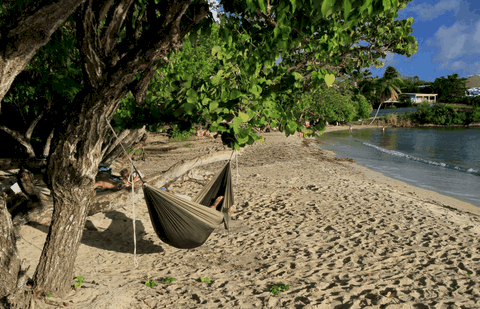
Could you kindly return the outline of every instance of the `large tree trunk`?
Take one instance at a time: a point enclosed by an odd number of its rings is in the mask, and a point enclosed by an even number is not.
[[[48,176],[48,183],[54,203],[51,226],[34,277],[35,287],[38,292],[46,292],[62,295],[69,290],[73,282],[73,268],[83,230],[90,205],[95,193],[93,186],[102,157],[102,145],[107,133],[106,117],[111,117],[120,100],[110,101],[106,98],[119,97],[125,96],[124,89],[105,90],[101,92],[84,89],[76,98],[72,105],[71,115],[76,115],[59,127],[53,141],[55,147],[50,155],[47,172]]]
[[[45,0],[40,0],[31,3],[23,12],[15,27],[11,29],[0,29],[0,104],[10,87],[16,76],[25,69],[27,65],[39,48],[45,45],[50,39],[53,33],[74,11],[74,10],[86,0],[61,0],[57,1]]]
[[[66,114],[66,121],[56,128],[53,141],[54,148],[50,155],[47,171],[48,175],[47,184],[50,188],[54,204],[51,227],[34,276],[34,287],[40,293],[54,293],[60,297],[66,293],[73,282],[73,268],[90,205],[95,193],[93,186],[102,156],[102,147],[108,132],[107,121],[111,120],[122,99],[130,89],[138,89],[137,85],[147,83],[151,78],[150,71],[165,55],[181,47],[184,36],[188,33],[209,14],[207,1],[171,1],[162,8],[161,16],[156,21],[155,9],[147,8],[148,22],[149,27],[141,32],[131,28],[137,12],[131,6],[136,5],[134,0],[116,1],[100,1],[88,0],[81,7],[76,17],[77,40],[81,57],[85,87],[76,97]],[[125,23],[127,37],[119,41],[118,34],[125,20],[130,21]],[[107,12],[111,13],[105,25],[101,23]],[[137,74],[141,77],[133,82]]]
[[[5,199],[0,195],[0,308],[27,308],[31,301],[33,301],[31,290],[26,285],[27,282],[26,271],[19,259],[16,244],[16,239],[10,214],[9,213],[6,207]]]

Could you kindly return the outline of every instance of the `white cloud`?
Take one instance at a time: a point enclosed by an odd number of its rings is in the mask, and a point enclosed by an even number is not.
[[[433,61],[440,64],[438,69],[445,69],[459,72],[461,71],[465,74],[474,74],[478,73],[480,68],[478,59],[480,59],[480,20],[473,24],[468,25],[463,22],[459,21],[449,27],[441,26],[435,34],[434,37],[427,40],[427,45],[436,46],[438,49],[433,58]]]
[[[387,53],[387,55],[383,61],[384,65],[383,68],[386,68],[388,66],[394,66],[399,63],[395,58],[395,54],[393,53]]]
[[[426,3],[422,3],[415,5],[409,5],[404,9],[400,12],[412,12],[416,13],[421,21],[427,21],[432,20],[438,17],[448,11],[455,11],[455,14],[459,13],[461,1],[459,0],[445,0],[433,5]]]
[[[449,28],[442,25],[435,34],[435,40],[430,43],[440,47],[440,52],[438,56],[442,61],[446,60],[450,60],[459,57],[467,51],[465,49],[467,41],[470,35],[467,33],[461,33],[465,30],[469,28],[457,22]]]

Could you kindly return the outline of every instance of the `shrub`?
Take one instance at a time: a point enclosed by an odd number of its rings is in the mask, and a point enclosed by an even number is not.
[[[468,115],[467,119],[468,123],[480,122],[480,106],[476,105],[472,108],[472,109],[470,113]]]

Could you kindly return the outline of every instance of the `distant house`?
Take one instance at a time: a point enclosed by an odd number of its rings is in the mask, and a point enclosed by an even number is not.
[[[400,95],[399,93],[399,98],[403,98],[407,100],[412,100],[410,101],[417,104],[425,101],[429,102],[434,103],[436,102],[436,98],[438,94],[432,94],[414,93],[401,93]]]
[[[473,87],[468,89],[467,88],[466,95],[468,97],[473,97],[480,96],[480,87]]]

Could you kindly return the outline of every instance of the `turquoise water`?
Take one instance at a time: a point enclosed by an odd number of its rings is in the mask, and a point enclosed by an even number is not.
[[[430,128],[414,129],[394,128],[386,129],[384,134],[381,129],[374,129],[354,130],[353,134],[349,134],[348,131],[341,131],[326,133],[321,138],[326,144],[319,147],[336,152],[338,157],[355,159],[361,165],[382,173],[387,176],[404,181],[410,184],[441,193],[471,203],[480,207],[480,128],[467,129],[463,128]]]

